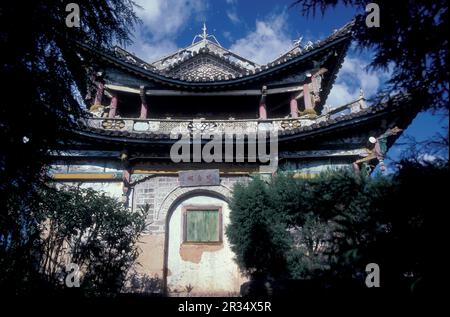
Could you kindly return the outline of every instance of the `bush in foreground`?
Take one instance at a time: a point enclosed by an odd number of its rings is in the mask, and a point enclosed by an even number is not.
[[[438,247],[440,243],[438,225],[443,215],[444,189],[448,174],[448,164],[421,164],[410,162],[403,162],[398,172],[389,176],[366,177],[346,171],[326,172],[313,179],[294,179],[286,175],[279,175],[267,183],[258,178],[246,185],[235,186],[231,207],[231,222],[226,231],[238,263],[243,271],[252,278],[317,280],[325,287],[359,285],[363,287],[366,275],[365,268],[368,263],[377,263],[380,267],[382,285],[393,289],[399,288],[414,291],[430,287],[437,277],[436,272],[442,252]]]

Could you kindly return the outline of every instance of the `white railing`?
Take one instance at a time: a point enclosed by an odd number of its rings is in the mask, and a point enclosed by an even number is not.
[[[93,117],[84,118],[82,122],[85,126],[98,129],[144,133],[169,134],[177,131],[182,132],[187,131],[201,133],[217,133],[242,131],[248,133],[266,130],[279,130],[277,131],[290,130],[307,126],[334,118],[350,112],[358,112],[366,107],[363,98],[359,99],[345,105],[325,111],[322,115],[317,116],[305,115],[298,118],[276,118],[260,120],[261,119],[239,119],[219,120],[193,119],[189,120],[185,119],[174,119],[170,118],[164,119],[115,118]]]

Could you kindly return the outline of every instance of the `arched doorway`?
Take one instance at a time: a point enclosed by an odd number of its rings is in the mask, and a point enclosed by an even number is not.
[[[241,275],[225,234],[225,229],[229,221],[229,213],[228,198],[221,191],[192,189],[184,192],[176,198],[168,210],[166,221],[166,234],[164,272],[165,289],[168,294],[174,296],[180,295],[217,296],[225,296],[239,293],[240,285],[245,281]]]

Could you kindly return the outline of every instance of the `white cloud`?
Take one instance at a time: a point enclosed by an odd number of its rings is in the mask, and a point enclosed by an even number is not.
[[[273,60],[292,47],[292,41],[287,37],[286,24],[287,16],[285,12],[280,13],[282,14],[275,15],[268,18],[264,21],[256,20],[255,30],[249,33],[244,37],[236,41],[230,48],[230,50],[259,64],[265,64]]]
[[[195,15],[201,20],[203,16],[206,5],[206,0],[137,0],[136,3],[143,8],[136,8],[137,13],[142,22],[138,27],[135,33],[133,46],[131,44],[130,51],[134,52],[137,56],[147,61],[152,61],[160,57],[173,52],[178,48],[175,41],[178,33],[187,25],[189,18]]]
[[[140,34],[138,38],[139,43],[134,43],[130,50],[131,52],[145,61],[150,62],[154,61],[164,56],[174,52],[178,49],[177,45],[174,40],[169,39],[165,40],[159,40],[158,42],[143,40],[144,37]]]
[[[335,83],[327,99],[326,103],[332,106],[338,106],[343,105],[351,101],[356,99],[359,93],[355,95],[356,92],[344,83]]]
[[[237,24],[241,22],[241,21],[237,13],[237,9],[236,7],[237,1],[235,0],[228,0],[226,1],[229,6],[229,8],[226,12],[227,16],[233,24]]]
[[[369,98],[375,95],[385,80],[388,79],[389,74],[385,72],[380,72],[366,71],[366,67],[370,61],[354,56],[347,56],[344,61],[342,67],[339,72],[335,83],[327,99],[326,103],[332,106],[337,106],[345,104],[359,98],[360,88],[363,89],[365,97]]]
[[[232,32],[226,31],[225,31],[222,33],[224,38],[230,41],[233,41],[233,37],[231,33]]]
[[[418,160],[425,163],[431,163],[439,159],[439,157],[435,155],[427,153],[424,153],[419,155]]]
[[[240,23],[240,20],[235,9],[231,9],[233,10],[228,10],[227,12],[227,16],[230,20],[232,23],[236,24]]]

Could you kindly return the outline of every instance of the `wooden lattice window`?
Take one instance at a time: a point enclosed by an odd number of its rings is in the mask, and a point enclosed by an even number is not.
[[[183,209],[183,239],[185,243],[215,243],[222,242],[222,210],[220,206],[185,206]]]

